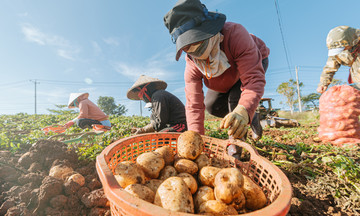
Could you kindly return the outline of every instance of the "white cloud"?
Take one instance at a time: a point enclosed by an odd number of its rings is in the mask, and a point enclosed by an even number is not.
[[[104,38],[103,40],[106,44],[110,45],[119,46],[120,44],[119,39],[114,37],[110,37],[108,38]]]
[[[57,53],[59,56],[64,58],[70,60],[74,61],[76,59],[74,59],[69,51],[61,49],[59,49],[58,48]]]
[[[27,17],[28,16],[28,12],[23,12],[25,13],[18,13],[18,16],[21,17]]]
[[[95,55],[100,55],[102,53],[102,49],[101,48],[97,42],[93,41],[92,44],[93,50]]]
[[[21,25],[21,30],[25,37],[28,41],[36,43],[40,45],[52,47],[52,48],[56,49],[56,53],[61,57],[70,60],[75,60],[75,58],[80,51],[80,49],[75,46],[74,46],[67,40],[60,36],[48,34],[44,33],[35,27],[30,24],[25,23]]]
[[[123,62],[115,62],[117,63],[113,63],[113,67],[117,72],[126,77],[127,77],[132,80],[136,80],[140,75],[146,75],[152,77],[161,79],[165,79],[170,73],[163,68],[161,67],[157,67],[157,66],[153,64],[141,65],[129,65]]]
[[[89,78],[86,78],[84,79],[85,83],[90,84],[94,83],[93,82],[93,80]]]

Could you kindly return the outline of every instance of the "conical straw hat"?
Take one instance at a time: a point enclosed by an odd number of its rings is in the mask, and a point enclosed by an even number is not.
[[[89,94],[90,93],[71,93],[69,98],[68,107],[69,108],[75,108],[75,106],[73,104],[75,100],[76,99],[83,95],[85,95],[85,98],[88,98]]]
[[[166,89],[167,85],[167,83],[163,81],[156,78],[152,78],[145,75],[141,75],[138,79],[133,85],[127,92],[127,96],[129,99],[136,100],[140,100],[142,99],[138,97],[138,90],[135,90],[136,88],[149,83],[153,83],[155,87],[155,89],[159,90],[163,90]]]

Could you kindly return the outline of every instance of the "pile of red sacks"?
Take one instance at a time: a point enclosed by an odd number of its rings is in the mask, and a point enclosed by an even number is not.
[[[320,98],[319,103],[320,121],[320,125],[318,129],[320,139],[325,142],[330,142],[334,145],[341,146],[344,144],[360,144],[360,124],[359,120],[360,110],[360,91],[350,86],[346,85],[339,85],[329,88]]]

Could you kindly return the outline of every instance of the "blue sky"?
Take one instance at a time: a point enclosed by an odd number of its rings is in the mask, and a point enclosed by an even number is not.
[[[48,113],[47,108],[54,109],[54,104],[67,104],[70,92],[90,92],[89,99],[96,103],[99,96],[111,96],[115,98],[116,103],[125,105],[128,110],[127,115],[140,115],[140,102],[127,99],[126,94],[127,90],[142,73],[168,82],[168,91],[176,95],[185,103],[183,71],[185,67],[184,54],[178,63],[175,59],[175,46],[171,41],[169,33],[163,23],[163,17],[177,1],[169,0],[165,1],[81,0],[74,1],[70,0],[53,1],[39,0],[1,0],[0,8],[0,114],[13,114],[21,112],[34,114],[34,80],[37,80],[37,113]],[[360,28],[358,19],[360,0],[311,0],[293,1],[278,0],[283,33],[288,56],[286,57],[274,0],[202,0],[210,11],[217,11],[227,16],[227,21],[240,23],[250,32],[263,39],[270,49],[270,62],[266,77],[267,82],[264,97],[274,97],[274,107],[288,109],[279,102],[286,100],[275,92],[279,84],[295,77],[295,66],[299,66],[299,79],[304,85],[301,94],[306,95],[315,92],[321,72],[327,58],[326,37],[329,30],[339,25],[345,25]],[[348,74],[348,68],[343,66],[334,77],[346,81]],[[142,109],[144,115],[149,115],[148,111]]]

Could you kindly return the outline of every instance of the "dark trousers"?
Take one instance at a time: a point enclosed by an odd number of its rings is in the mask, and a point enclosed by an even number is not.
[[[102,125],[100,121],[96,120],[83,118],[84,119],[78,119],[77,122],[76,122],[79,127],[83,129],[88,128],[92,128],[93,123],[94,124],[97,124]]]
[[[241,81],[239,80],[228,92],[224,93],[217,92],[213,90],[209,89],[207,91],[204,102],[205,104],[206,110],[212,115],[223,118],[224,117],[230,112],[233,111],[238,104],[239,99],[242,92],[240,88],[241,86]],[[268,58],[262,59],[262,63],[265,73],[268,67]]]

